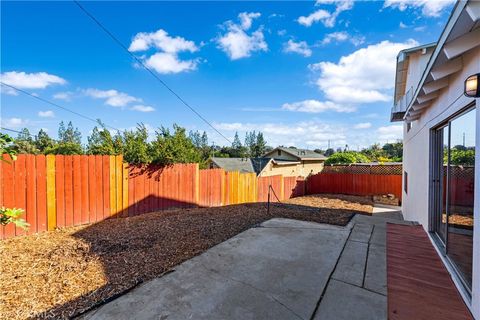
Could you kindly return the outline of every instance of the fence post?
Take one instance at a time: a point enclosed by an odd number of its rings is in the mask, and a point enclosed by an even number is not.
[[[268,187],[267,202],[267,215],[269,215],[270,211],[270,191],[271,187],[270,183]]]
[[[193,183],[194,189],[195,204],[196,206],[200,206],[200,176],[199,165],[197,162],[195,165],[195,175]]]
[[[47,230],[51,231],[55,229],[56,225],[56,207],[55,184],[55,155],[46,155],[47,177]]]

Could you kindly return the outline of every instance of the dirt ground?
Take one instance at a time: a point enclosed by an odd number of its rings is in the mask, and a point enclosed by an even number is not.
[[[354,214],[372,214],[372,203],[367,197],[315,195],[288,200],[286,204],[273,204],[268,215],[265,203],[245,204],[213,208],[180,209],[151,213],[129,218],[111,219],[95,224],[78,227],[72,227],[45,233],[0,241],[0,319],[48,318],[53,319],[73,317],[105,301],[110,300],[143,282],[173,270],[174,266],[247,229],[273,217],[288,218],[340,225],[346,225]]]

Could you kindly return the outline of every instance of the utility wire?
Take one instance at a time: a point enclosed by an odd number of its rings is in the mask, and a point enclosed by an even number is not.
[[[3,127],[0,127],[1,131],[2,130],[8,131],[20,134],[21,134],[25,133],[17,130],[16,130]],[[28,133],[29,136],[37,138],[36,137],[38,136]]]
[[[76,115],[90,121],[96,122],[94,123],[99,124],[99,121],[97,120],[72,110],[40,97],[32,94],[26,91],[0,81],[1,84],[15,90],[31,97],[48,104],[54,106],[58,108]],[[120,132],[122,130],[120,130],[116,128],[105,124],[104,126],[106,127]]]
[[[109,36],[137,62],[169,91],[186,107],[192,111],[196,115],[204,122],[222,137],[231,144],[232,142],[224,135],[218,130],[205,118],[198,112],[168,85],[154,72],[150,68],[146,66],[142,60],[136,57],[133,53],[129,51],[127,47],[111,32],[97,19],[88,11],[76,0],[72,1],[90,18]]]

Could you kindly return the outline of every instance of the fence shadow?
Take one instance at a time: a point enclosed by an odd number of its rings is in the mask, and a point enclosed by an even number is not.
[[[46,317],[51,316],[67,318],[76,317],[88,310],[110,301],[146,281],[174,271],[175,266],[203,252],[209,248],[228,239],[245,230],[274,217],[300,219],[327,223],[346,224],[354,214],[364,214],[364,212],[351,210],[330,209],[328,213],[322,216],[319,208],[293,204],[284,205],[277,203],[271,204],[271,212],[267,214],[266,203],[250,203],[225,206],[213,209],[208,207],[192,209],[195,204],[150,195],[133,205],[140,207],[148,207],[153,203],[174,203],[182,208],[141,214],[124,218],[113,217],[87,226],[72,235],[88,245],[89,249],[88,255],[101,263],[105,284],[92,291],[49,310],[45,313]],[[334,220],[335,216],[342,218]]]

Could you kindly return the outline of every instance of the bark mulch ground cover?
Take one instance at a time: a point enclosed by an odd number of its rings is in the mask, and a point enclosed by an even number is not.
[[[111,219],[95,224],[78,227],[71,227],[35,235],[14,238],[0,242],[0,319],[51,318],[70,318],[123,293],[140,283],[170,271],[178,264],[193,257],[249,228],[274,217],[288,218],[340,225],[346,225],[354,214],[372,214],[372,201],[363,197],[321,195],[301,197],[289,200],[287,204],[273,204],[268,215],[265,203],[245,204],[211,208],[180,209],[151,213],[129,218]]]

